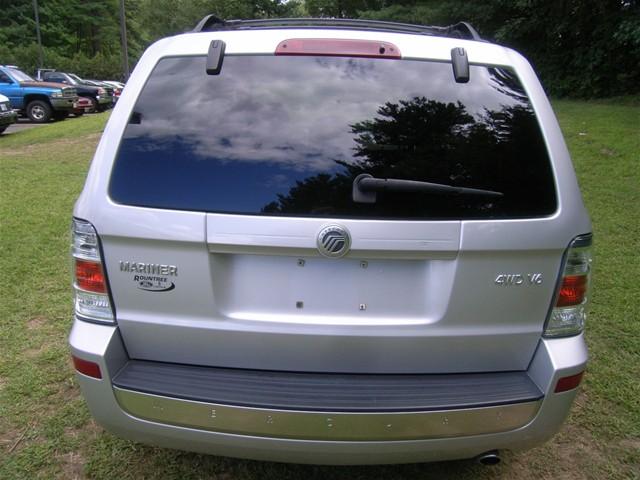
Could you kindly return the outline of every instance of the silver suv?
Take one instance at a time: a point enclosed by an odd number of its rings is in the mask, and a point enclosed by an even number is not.
[[[497,463],[500,450],[529,448],[550,438],[566,418],[588,359],[583,333],[589,284],[591,229],[565,143],[550,105],[529,63],[519,53],[481,40],[467,23],[444,28],[379,22],[324,19],[226,21],[207,16],[193,32],[161,40],[146,50],[109,120],[73,214],[75,320],[69,340],[79,382],[91,412],[104,427],[122,437],[157,445],[220,455],[290,462],[341,464],[394,463],[478,457],[484,463]]]

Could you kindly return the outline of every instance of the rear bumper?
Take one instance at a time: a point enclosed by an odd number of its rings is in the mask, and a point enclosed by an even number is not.
[[[133,390],[125,385],[114,386],[114,378],[129,361],[117,328],[91,324],[76,320],[69,340],[74,356],[100,364],[103,378],[99,380],[77,373],[83,394],[94,417],[106,428],[119,436],[146,443],[219,455],[285,462],[328,464],[400,463],[469,458],[492,449],[525,449],[545,441],[556,432],[566,417],[576,392],[552,393],[558,378],[582,372],[588,359],[583,336],[564,339],[542,340],[527,373],[544,397],[536,400],[482,407],[412,411],[324,412],[222,404]]]

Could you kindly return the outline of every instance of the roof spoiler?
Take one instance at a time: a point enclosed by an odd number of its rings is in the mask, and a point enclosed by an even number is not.
[[[225,20],[213,15],[207,15],[196,26],[192,32],[264,29],[289,28],[329,28],[346,29],[367,30],[424,35],[439,36],[468,40],[483,41],[477,32],[468,22],[460,22],[456,24],[444,27],[359,19],[307,18],[262,19],[242,20]]]

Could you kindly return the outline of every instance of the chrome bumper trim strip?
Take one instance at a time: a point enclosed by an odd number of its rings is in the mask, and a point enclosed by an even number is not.
[[[516,429],[529,423],[539,410],[542,400],[531,402],[467,409],[416,412],[378,413],[328,412],[260,409],[247,407],[215,404],[155,395],[113,387],[115,395],[121,407],[130,415],[155,422],[218,432],[242,435],[281,438],[328,441],[394,441],[466,436],[503,432]]]

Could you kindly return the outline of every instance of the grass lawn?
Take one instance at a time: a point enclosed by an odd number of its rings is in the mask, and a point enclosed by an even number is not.
[[[314,479],[360,478],[365,479],[436,478],[515,478],[519,480],[549,478],[640,478],[640,289],[636,282],[640,276],[640,109],[637,100],[613,102],[556,101],[554,105],[574,160],[584,196],[594,223],[596,253],[593,298],[587,333],[591,357],[588,373],[568,422],[552,441],[532,451],[507,455],[500,467],[486,468],[467,461],[434,464],[373,467],[321,467],[277,464],[220,458],[149,447],[121,440],[103,431],[91,420],[75,382],[66,343],[71,323],[71,300],[68,249],[68,231],[73,202],[80,191],[91,157],[108,113],[69,120],[0,137],[0,479],[99,478],[136,479],[166,478],[273,479],[299,478]]]

